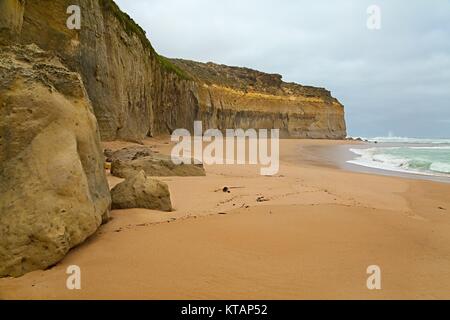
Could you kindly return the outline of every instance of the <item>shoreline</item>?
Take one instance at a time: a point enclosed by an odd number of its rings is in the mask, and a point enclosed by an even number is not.
[[[315,155],[315,165],[322,166],[326,166],[347,171],[385,176],[390,176],[416,180],[423,180],[450,184],[450,176],[448,177],[439,174],[434,175],[426,173],[418,173],[410,172],[406,170],[402,171],[384,169],[361,165],[347,162],[358,158],[358,156],[351,151],[352,148],[357,149],[392,147],[392,145],[376,144],[365,142],[358,142],[360,143],[340,144],[329,146],[312,146],[304,148],[306,149],[311,149],[310,153]]]
[[[273,177],[260,176],[257,165],[206,166],[207,177],[157,177],[169,185],[175,211],[170,213],[139,209],[112,211],[113,220],[106,224],[86,242],[73,250],[56,266],[46,271],[36,271],[16,279],[0,279],[0,299],[306,299],[448,299],[450,283],[450,198],[450,185],[438,182],[347,171],[321,160],[316,149],[346,145],[349,141],[293,140],[280,140],[280,173]],[[382,290],[369,291],[366,287],[366,268],[371,265],[379,265],[382,271]],[[82,271],[82,290],[66,290],[66,267],[78,264]],[[144,141],[163,154],[171,148],[165,137]],[[229,194],[216,191],[224,186],[240,186]],[[104,146],[119,148],[130,143],[112,141]],[[111,186],[122,180],[108,176]],[[261,195],[268,201],[256,202]]]

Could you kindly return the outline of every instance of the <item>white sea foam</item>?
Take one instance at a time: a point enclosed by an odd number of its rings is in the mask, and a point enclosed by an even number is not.
[[[347,162],[354,164],[367,167],[398,172],[419,174],[424,175],[450,177],[450,147],[434,146],[418,147],[404,146],[389,147],[357,148],[349,149],[359,157]]]
[[[435,162],[436,163],[432,163],[430,167],[431,170],[437,172],[441,172],[450,174],[450,165],[449,163]]]
[[[450,150],[450,146],[434,146],[430,147],[410,147],[408,148],[419,150]]]
[[[370,138],[364,139],[373,142],[388,143],[392,143],[413,144],[449,144],[450,146],[450,139],[440,139],[422,138],[418,138],[398,137],[377,137],[373,138]]]

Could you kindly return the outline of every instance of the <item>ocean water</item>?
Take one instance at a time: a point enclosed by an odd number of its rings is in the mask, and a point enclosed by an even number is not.
[[[356,148],[349,149],[358,156],[354,159],[347,162],[362,166],[386,170],[433,176],[440,176],[450,178],[450,139],[424,139],[396,137],[378,137],[371,139],[366,139],[373,143],[365,148],[354,147]]]

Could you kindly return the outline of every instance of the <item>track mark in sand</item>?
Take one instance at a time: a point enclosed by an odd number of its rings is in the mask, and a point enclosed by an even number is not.
[[[127,231],[135,231],[143,228],[150,227],[163,224],[168,224],[173,222],[186,220],[189,219],[196,219],[197,217],[198,216],[187,215],[187,216],[178,217],[178,218],[174,217],[168,218],[164,220],[151,222],[134,224],[129,224],[125,226],[116,227],[116,228],[110,231],[101,231],[97,234],[101,235],[111,233],[119,233]]]
[[[411,219],[422,221],[429,221],[429,220],[417,214],[414,214],[410,212],[406,213],[407,217]]]
[[[240,196],[233,196],[232,198],[228,199],[222,201],[217,204],[216,203],[216,207],[224,205],[234,201],[245,196],[242,195]]]
[[[259,196],[256,200],[256,202],[262,203],[260,202],[266,202],[270,201],[270,199],[266,198],[264,196]]]

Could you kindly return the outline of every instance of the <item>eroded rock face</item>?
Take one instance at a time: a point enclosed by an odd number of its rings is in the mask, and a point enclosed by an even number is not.
[[[19,276],[27,272],[48,267],[58,262],[73,247],[81,243],[95,231],[109,217],[110,197],[109,190],[103,167],[104,158],[100,146],[100,138],[96,120],[79,74],[71,72],[55,57],[33,45],[0,47],[0,276]]]
[[[344,107],[326,89],[300,85],[295,83],[287,83],[282,81],[282,76],[277,74],[269,74],[247,68],[233,67],[211,63],[203,63],[173,58],[172,62],[192,76],[198,84],[197,92],[198,110],[198,118],[203,121],[207,128],[217,128],[222,130],[235,128],[274,129],[280,129],[280,137],[285,138],[315,138],[342,139],[346,137],[346,127],[344,115]]]
[[[140,208],[164,211],[172,211],[172,208],[169,189],[166,183],[150,178],[145,175],[144,171],[140,171],[140,172],[122,182],[111,190],[112,202],[112,209],[121,209]]]
[[[0,3],[0,43],[9,40],[16,40],[20,33],[22,28],[25,3],[25,0],[2,0]]]
[[[205,128],[231,129],[235,128],[280,129],[282,137],[345,139],[346,131],[343,106],[324,89],[284,83],[279,75],[272,75],[244,68],[237,68],[179,60],[170,60],[159,56],[152,47],[143,30],[138,26],[110,0],[78,0],[83,17],[81,30],[70,30],[66,28],[67,8],[72,2],[65,0],[46,1],[44,6],[42,0],[27,0],[21,38],[22,43],[36,43],[44,49],[57,52],[69,68],[81,74],[93,106],[103,140],[123,139],[137,142],[148,136],[171,133],[178,128],[193,129],[194,120],[202,120]]]
[[[118,150],[113,151],[111,150],[105,150],[105,156],[109,157],[111,160],[111,162],[116,160],[125,161],[129,161],[136,160],[143,157],[151,156],[155,155],[151,147],[145,146],[127,146],[129,147],[122,148]]]
[[[205,176],[206,174],[202,164],[174,164],[170,156],[163,155],[154,153],[150,148],[143,146],[135,146],[121,149],[111,154],[110,158],[112,162],[111,170],[111,174],[117,177],[124,178],[130,178],[142,171],[148,176]]]

